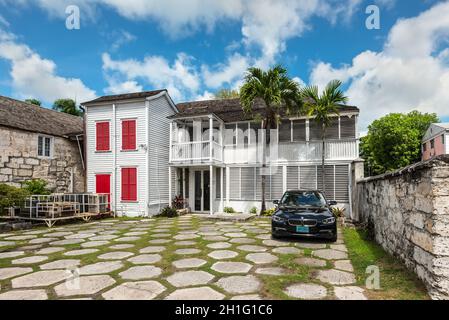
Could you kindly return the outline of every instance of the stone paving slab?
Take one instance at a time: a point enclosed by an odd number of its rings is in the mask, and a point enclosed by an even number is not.
[[[334,287],[334,293],[337,299],[342,300],[367,300],[366,296],[364,294],[364,289],[354,286],[348,286],[344,287]]]
[[[181,271],[173,274],[166,279],[170,284],[176,287],[183,287],[192,286],[203,285],[208,283],[214,279],[213,275],[204,271]]]
[[[48,298],[47,294],[45,290],[39,289],[35,289],[37,290],[13,290],[5,292],[0,294],[0,300],[47,300]]]
[[[166,290],[164,286],[158,282],[154,281],[140,281],[138,282],[129,282],[123,283],[106,292],[102,294],[103,298],[107,300],[151,300],[155,298]]]
[[[232,276],[221,278],[215,283],[221,288],[227,292],[231,294],[243,294],[256,292],[260,289],[262,284],[261,281],[252,275],[245,276]]]
[[[289,286],[285,289],[284,293],[290,297],[301,299],[308,299],[306,300],[315,299],[324,299],[327,295],[327,290],[325,286],[315,284],[303,283],[295,284]]]
[[[153,278],[158,277],[161,275],[162,271],[159,267],[149,266],[136,266],[128,269],[120,273],[119,274],[120,277],[124,279],[131,280],[136,280],[149,279]]]
[[[6,268],[1,268],[0,271],[0,280],[1,280],[12,278],[21,275],[29,273],[33,271],[33,269],[29,267],[8,267]]]
[[[74,259],[61,259],[63,260],[58,260],[44,264],[40,266],[40,269],[44,270],[59,269],[64,269],[77,267],[80,263],[80,260]]]
[[[332,269],[328,270],[321,270],[317,271],[315,278],[321,281],[322,282],[335,285],[346,285],[355,283],[356,281],[354,274],[348,272]]]
[[[115,271],[122,268],[124,264],[120,261],[106,261],[104,262],[99,262],[83,266],[79,269],[80,276],[81,275],[87,275],[106,274]]]
[[[13,288],[24,288],[41,287],[45,287],[67,279],[69,277],[69,273],[66,272],[66,270],[47,270],[45,271],[40,271],[29,274],[16,278],[12,279],[11,283]]]
[[[253,267],[250,264],[242,262],[215,262],[211,267],[211,269],[217,272],[228,274],[242,273],[246,273]]]
[[[323,249],[321,250],[317,250],[312,252],[312,255],[323,259],[330,260],[347,259],[348,257],[347,253],[338,250],[330,249]]]
[[[199,300],[223,300],[226,296],[209,287],[198,287],[196,288],[190,288],[180,289],[176,290],[170,294],[164,299],[168,300],[194,300],[192,301]]]
[[[197,268],[207,263],[207,261],[202,259],[196,258],[185,258],[187,259],[182,259],[174,261],[173,261],[172,265],[177,268],[179,269],[192,268]]]
[[[78,278],[68,282],[64,283],[58,285],[54,288],[57,295],[61,297],[73,296],[84,295],[92,295],[108,287],[112,286],[116,282],[113,278],[108,275],[94,275],[92,276],[82,276]]]

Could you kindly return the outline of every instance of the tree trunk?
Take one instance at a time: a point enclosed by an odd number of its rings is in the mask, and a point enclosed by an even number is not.
[[[322,160],[321,164],[322,176],[322,189],[324,194],[326,194],[325,181],[325,156],[326,152],[325,145],[325,139],[326,129],[324,123],[322,125]]]

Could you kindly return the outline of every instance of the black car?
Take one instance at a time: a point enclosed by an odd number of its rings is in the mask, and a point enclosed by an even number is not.
[[[334,201],[327,201],[322,193],[317,190],[292,190],[284,193],[280,201],[273,201],[277,206],[276,210],[272,217],[272,234],[273,238],[292,236],[319,238],[325,238],[333,241],[337,241],[337,224],[336,219],[331,210],[330,206],[338,204]]]

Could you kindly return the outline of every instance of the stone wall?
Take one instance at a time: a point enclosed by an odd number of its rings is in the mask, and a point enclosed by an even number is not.
[[[358,221],[367,223],[369,228],[373,233],[377,242],[386,250],[403,261],[408,268],[413,271],[424,281],[432,298],[437,299],[449,299],[449,156],[446,155],[410,166],[390,174],[364,179],[357,182],[357,193],[356,204]]]
[[[49,158],[37,157],[38,134],[31,132],[4,127],[0,125],[0,183],[6,183],[20,187],[20,182],[32,179],[41,178],[48,182],[48,188],[55,192],[72,192],[77,193],[84,192],[84,173],[77,143],[68,139],[60,137],[54,137],[53,148],[53,158]],[[73,190],[71,190],[72,182],[71,176],[73,179]]]

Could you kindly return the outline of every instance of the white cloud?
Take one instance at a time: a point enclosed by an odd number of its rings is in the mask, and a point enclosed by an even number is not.
[[[213,67],[213,71],[209,66],[203,65],[202,68],[202,74],[205,84],[210,88],[217,88],[221,87],[225,84],[232,87],[235,81],[241,80],[244,72],[249,66],[248,58],[243,56],[239,54],[235,54],[227,58],[228,59],[225,64],[219,64]]]
[[[111,35],[114,39],[114,40],[111,46],[111,50],[114,51],[118,50],[119,48],[128,43],[135,41],[137,37],[129,32],[127,31],[121,30],[118,32],[116,32]]]
[[[97,17],[95,13],[99,6],[106,6],[114,9],[122,16],[131,20],[152,20],[157,21],[163,31],[172,38],[176,38],[188,35],[199,30],[212,31],[217,23],[230,20],[241,22],[242,41],[248,47],[255,47],[260,50],[257,66],[266,67],[273,63],[277,55],[285,50],[287,41],[292,38],[299,37],[307,30],[311,28],[310,19],[317,16],[334,23],[342,19],[346,21],[352,16],[362,0],[213,0],[163,0],[63,0],[19,0],[23,4],[35,4],[54,16],[65,17],[65,7],[70,4],[80,5],[82,22],[85,21],[85,15],[93,20]],[[14,4],[17,0],[0,0],[0,2]],[[393,0],[377,0],[384,2],[389,2]]]
[[[449,3],[445,2],[437,5],[413,18],[399,20],[391,29],[383,51],[379,52],[366,51],[361,53],[354,58],[351,64],[333,68],[329,63],[319,62],[314,68],[309,81],[322,86],[332,79],[340,79],[348,84],[347,94],[350,99],[350,103],[357,105],[361,108],[361,129],[365,130],[367,126],[374,119],[391,112],[404,112],[416,109],[425,112],[436,112],[441,116],[449,116],[449,66],[447,58],[448,53],[447,48],[441,48],[449,39]]]
[[[113,73],[115,77],[123,77],[128,81],[135,81],[142,80],[150,86],[157,89],[164,88],[168,89],[172,98],[179,99],[196,93],[200,86],[200,78],[197,71],[193,66],[191,62],[193,58],[183,53],[179,53],[175,61],[171,64],[164,58],[160,56],[147,56],[141,61],[133,59],[119,60],[113,60],[108,53],[104,53],[102,57],[103,61],[103,68],[105,72]]]
[[[195,97],[194,98],[195,101],[199,101],[210,100],[215,99],[215,98],[214,94],[206,90],[201,94],[200,94]]]
[[[107,79],[109,86],[103,90],[106,92],[104,93],[109,94],[122,94],[126,93],[139,92],[143,91],[143,87],[136,81],[128,81],[120,82],[120,81],[113,78],[114,77],[110,77]]]
[[[10,25],[10,24],[0,13],[0,25],[2,25],[6,27],[9,27]]]
[[[95,92],[84,85],[80,79],[71,78],[67,78],[57,75],[56,70],[56,65],[52,60],[44,59],[25,44],[18,43],[15,35],[0,30],[0,58],[8,60],[11,64],[10,75],[12,79],[12,87],[21,98],[26,98],[33,97],[44,101],[50,103],[59,98],[70,98],[75,99],[79,102],[95,98]]]

